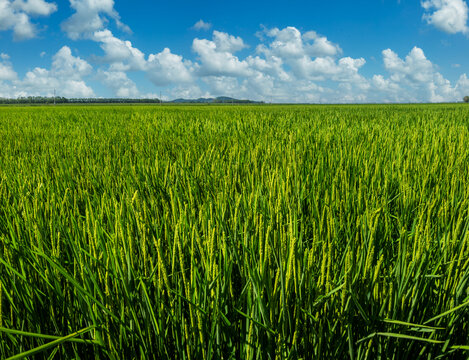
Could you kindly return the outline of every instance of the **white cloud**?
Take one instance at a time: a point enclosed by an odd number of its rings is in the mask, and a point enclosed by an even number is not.
[[[108,21],[108,17],[113,19],[118,27],[126,32],[130,32],[130,28],[121,22],[119,14],[114,8],[114,0],[70,0],[70,5],[76,12],[68,19],[62,23],[62,28],[68,35],[72,39],[87,38],[92,36],[96,31],[103,30],[106,28]]]
[[[17,74],[13,69],[11,64],[9,61],[9,57],[7,54],[1,53],[0,55],[0,59],[2,59],[2,61],[0,61],[0,82],[3,81],[7,80],[9,81],[14,80],[17,78]]]
[[[36,26],[31,22],[30,18],[37,16],[48,16],[57,10],[57,6],[53,3],[50,3],[43,0],[0,0],[0,31],[13,30],[15,40],[23,40],[33,38],[36,36],[38,31]]]
[[[424,0],[421,4],[425,11],[424,18],[428,23],[445,32],[451,34],[462,33],[467,34],[469,33],[469,29],[467,25],[468,15],[469,10],[468,6],[464,0]]]
[[[192,28],[195,30],[210,30],[210,29],[212,26],[212,24],[204,21],[201,18],[199,21],[194,24]]]
[[[400,88],[398,84],[393,82],[389,79],[385,79],[382,75],[374,75],[372,79],[372,83],[378,90],[385,91],[398,91]]]
[[[107,86],[112,89],[115,95],[120,98],[136,98],[140,96],[140,92],[139,92],[135,83],[130,79],[128,77],[126,73],[122,71],[103,71],[98,75],[103,79],[103,83]]]
[[[0,79],[2,91],[1,96],[9,97],[30,96],[53,96],[55,88],[58,96],[73,97],[91,97],[95,96],[94,92],[85,82],[83,78],[91,73],[92,69],[90,65],[84,60],[78,57],[72,55],[70,48],[64,45],[53,57],[53,61],[50,69],[37,67],[26,73],[23,79],[19,79],[16,73],[8,62],[8,56],[4,54],[0,55],[3,60],[0,64]]]
[[[163,51],[157,54],[150,54],[148,58],[147,68],[147,72],[150,79],[155,85],[162,86],[174,83],[189,83],[194,80],[191,71],[191,64],[188,60],[184,61],[181,55],[172,54],[169,48],[165,48]]]
[[[282,29],[265,29],[263,33],[267,37],[256,48],[257,55],[249,55],[245,58],[238,57],[236,53],[248,47],[243,40],[230,34],[214,31],[212,40],[204,39],[194,39],[192,48],[198,57],[196,62],[191,62],[173,54],[167,49],[156,55],[150,55],[146,71],[155,84],[160,86],[187,83],[184,87],[173,88],[172,94],[189,94],[191,89],[199,94],[206,90],[213,96],[225,95],[240,98],[269,101],[304,102],[312,101],[319,102],[418,101],[445,101],[458,99],[460,91],[439,73],[421,49],[416,47],[403,59],[390,49],[383,50],[383,63],[390,76],[377,75],[367,78],[360,73],[366,62],[364,58],[340,57],[342,51],[340,47],[312,31],[304,33],[293,27]],[[466,81],[461,77],[459,88],[465,87]]]
[[[90,38],[99,43],[105,54],[101,60],[109,64],[108,70],[103,73],[103,77],[110,88],[115,90],[118,96],[123,97],[124,90],[121,90],[123,86],[116,86],[117,82],[128,84],[128,81],[123,79],[123,74],[129,71],[144,71],[155,85],[164,86],[174,83],[187,83],[192,81],[192,74],[193,70],[191,62],[183,59],[181,56],[171,53],[170,49],[166,48],[161,52],[157,54],[150,54],[147,59],[142,51],[134,47],[130,41],[121,40],[113,35],[111,31],[106,30],[96,31]],[[137,92],[131,89],[129,93],[136,97]]]
[[[220,96],[224,95],[241,99],[247,99],[270,102],[287,102],[294,103],[317,102],[324,102],[331,101],[342,102],[344,101],[331,90],[320,86],[310,81],[305,80],[301,80],[290,82],[280,82],[274,77],[258,72],[247,78],[242,79],[224,76],[212,76],[203,78],[203,82],[208,86],[211,96]]]
[[[79,57],[73,57],[70,47],[64,46],[53,56],[52,71],[55,77],[72,79],[79,80],[83,77],[90,74],[92,70],[91,65],[84,60]]]
[[[247,61],[241,61],[233,53],[238,51],[246,47],[243,41],[240,37],[235,37],[222,32],[214,31],[212,40],[194,38],[192,48],[197,54],[200,60],[198,68],[198,72],[200,76],[247,76],[251,73]]]
[[[335,56],[342,53],[342,49],[338,45],[331,42],[326,37],[320,36],[314,31],[308,31],[303,36],[303,40],[308,41],[313,39],[313,43],[306,43],[305,47],[306,51],[309,55],[314,57],[329,56]]]
[[[461,100],[464,96],[469,96],[469,80],[466,74],[465,73],[460,76],[460,77],[457,82],[455,87],[456,93],[458,97],[457,100]]]
[[[394,51],[387,49],[383,51],[383,58],[384,66],[391,76],[387,79],[380,75],[374,75],[372,82],[375,89],[380,91],[377,95],[392,101],[415,102],[433,102],[458,101],[465,86],[464,78],[465,74],[460,79],[456,85],[452,86],[450,81],[444,78],[443,75],[436,70],[436,66],[426,57],[422,49],[415,46],[403,60]]]
[[[328,79],[336,81],[341,81],[348,82],[356,80],[363,80],[358,73],[360,68],[367,62],[363,58],[355,59],[348,57],[341,58],[337,61],[330,57],[318,57],[313,60],[305,55],[298,59],[293,59],[289,61],[291,68],[297,79],[304,78],[319,81],[324,81]]]
[[[342,53],[341,49],[338,45],[333,43],[323,36],[318,35],[315,31],[308,31],[302,35],[300,31],[294,27],[290,26],[280,30],[278,28],[266,29],[265,32],[267,36],[275,38],[270,45],[270,49],[274,55],[284,58],[300,58],[306,55],[310,57],[322,57],[329,56],[333,57]]]
[[[286,29],[280,30],[276,28],[267,31],[267,35],[275,38],[270,45],[270,49],[273,54],[282,58],[298,58],[303,56],[305,52],[303,47],[303,43],[301,34],[299,30],[293,27],[287,27]]]
[[[192,44],[195,59],[190,61],[166,48],[147,55],[131,42],[116,36],[107,27],[107,17],[119,20],[112,0],[70,0],[76,12],[63,26],[69,30],[69,36],[89,39],[96,42],[102,50],[102,56],[92,56],[99,63],[95,78],[113,91],[115,97],[155,97],[155,94],[146,94],[139,91],[131,73],[139,72],[155,85],[163,88],[164,98],[190,98],[220,96],[231,96],[237,98],[281,102],[391,102],[454,101],[469,93],[469,81],[465,73],[453,84],[438,72],[438,68],[425,55],[422,49],[415,47],[403,58],[389,48],[382,52],[384,67],[388,75],[377,74],[366,77],[361,73],[366,64],[366,59],[346,56],[339,45],[313,31],[302,32],[294,27],[264,29],[260,35],[260,43],[250,49],[241,37],[214,30],[211,39],[195,38]],[[39,95],[51,95],[55,87],[58,91],[58,95],[70,97],[85,97],[94,96],[94,91],[84,82],[94,71],[86,60],[72,54],[71,49],[65,46],[54,55],[50,69],[38,67],[28,72],[21,80],[11,65],[8,55],[0,53],[0,96]],[[77,22],[84,13],[90,14],[90,21],[86,27],[79,27]],[[85,3],[90,8],[84,9]]]
[[[457,83],[457,88],[462,89],[466,92],[468,92],[469,94],[469,79],[468,79],[466,74],[465,73],[461,75]]]
[[[276,56],[267,54],[265,59],[258,56],[253,57],[251,56],[247,57],[246,60],[250,67],[254,70],[261,73],[272,76],[280,81],[285,82],[293,80],[291,76],[284,68],[282,59]]]
[[[213,41],[216,45],[217,51],[234,53],[248,47],[247,46],[242,39],[243,38],[233,36],[226,33],[220,32],[215,30],[213,33]]]
[[[226,76],[209,76],[204,78],[204,81],[208,86],[211,94],[213,94],[216,96],[228,95],[232,96],[239,95],[241,91],[240,90],[240,85],[238,79],[234,77]]]
[[[95,41],[100,42],[101,47],[105,53],[105,61],[112,64],[114,70],[120,71],[137,70],[144,70],[146,65],[144,53],[132,46],[132,42],[122,40],[113,36],[112,32],[106,29],[105,30],[94,32],[91,38]]]
[[[93,91],[82,79],[71,79],[56,76],[53,71],[41,68],[35,68],[34,70],[27,72],[25,78],[15,84],[19,88],[21,88],[24,93],[31,96],[52,96],[55,88],[57,91],[57,95],[67,97],[91,97],[95,96]]]
[[[197,61],[192,62],[179,55],[171,53],[170,49],[166,48],[159,53],[151,54],[146,58],[144,53],[127,41],[117,38],[107,29],[96,31],[88,37],[99,43],[105,54],[100,60],[109,64],[108,69],[100,71],[102,81],[119,96],[129,95],[136,96],[138,92],[135,85],[127,76],[127,71],[143,71],[156,86],[174,86],[170,93],[184,93],[181,88],[197,89],[201,79],[211,94],[222,95],[229,93],[233,96],[263,100],[275,95],[277,100],[292,97],[299,80],[307,82],[300,87],[313,92],[320,88],[323,96],[327,91],[311,82],[329,80],[348,83],[347,91],[353,94],[358,90],[365,91],[370,87],[369,82],[358,72],[365,63],[364,58],[354,59],[347,57],[336,59],[336,56],[342,53],[340,47],[314,32],[301,33],[295,28],[289,27],[282,30],[277,29],[265,30],[266,35],[274,38],[270,44],[257,46],[257,56],[250,55],[241,60],[235,53],[248,48],[242,38],[214,30],[212,40],[194,38],[192,49],[197,55]],[[302,99],[315,99],[319,96],[308,94],[296,94]],[[289,89],[276,92],[274,88]],[[131,89],[126,93],[125,88]]]
[[[299,30],[294,27],[287,27],[281,30],[277,28],[271,29],[264,29],[264,33],[273,40],[268,45],[262,44],[257,47],[257,52],[263,55],[268,59],[278,58],[283,65],[284,70],[287,65],[296,80],[323,81],[330,80],[340,82],[354,83],[353,87],[359,87],[366,90],[369,86],[368,82],[363,76],[359,75],[359,70],[367,62],[362,58],[355,59],[348,57],[337,59],[337,56],[342,53],[340,46],[331,42],[326,37],[318,35],[315,31],[309,31],[302,34]]]
[[[210,92],[202,90],[198,85],[193,84],[188,86],[187,85],[183,86],[177,86],[171,89],[168,97],[163,94],[163,99],[176,99],[181,98],[188,99],[205,98],[209,98],[213,96]]]
[[[13,8],[18,9],[16,10],[22,11],[32,16],[48,16],[54,12],[57,11],[57,7],[55,3],[50,3],[43,0],[13,0]]]
[[[384,65],[387,71],[391,72],[393,81],[406,81],[412,84],[421,83],[427,83],[433,79],[434,67],[432,63],[425,56],[423,50],[417,47],[414,47],[404,60],[400,59],[397,54],[390,49],[387,49],[382,52]]]

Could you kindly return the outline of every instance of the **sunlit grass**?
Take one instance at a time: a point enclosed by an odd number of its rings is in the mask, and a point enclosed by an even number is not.
[[[305,359],[408,359],[467,358],[469,339],[469,107],[460,105],[410,106],[316,106],[78,107],[0,108],[0,358],[34,353],[50,358],[173,359]]]

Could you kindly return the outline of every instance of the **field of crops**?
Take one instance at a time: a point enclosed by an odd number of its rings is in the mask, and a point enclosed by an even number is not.
[[[467,359],[469,355],[469,105],[328,106],[166,106],[0,107],[0,359],[36,355],[35,359],[299,359]]]

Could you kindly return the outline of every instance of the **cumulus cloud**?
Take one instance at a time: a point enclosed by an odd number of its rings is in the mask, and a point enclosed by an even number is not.
[[[71,39],[85,38],[97,42],[105,54],[100,57],[94,57],[98,63],[107,64],[106,68],[99,69],[98,78],[119,97],[144,97],[152,95],[140,93],[135,83],[128,76],[127,72],[144,72],[153,83],[158,86],[164,86],[191,82],[193,69],[190,61],[184,60],[181,56],[171,53],[170,49],[166,48],[161,52],[156,54],[150,54],[147,59],[145,54],[128,40],[124,40],[114,35],[108,27],[109,19],[113,19],[118,27],[125,31],[130,32],[129,28],[120,21],[120,16],[114,8],[114,0],[70,0],[71,7],[75,10],[74,14],[62,24],[62,28]],[[200,28],[205,28],[210,24],[199,21],[196,25]]]
[[[251,73],[247,61],[241,61],[234,53],[246,47],[242,39],[219,31],[214,31],[212,40],[194,38],[192,47],[194,51],[198,56],[200,61],[198,68],[199,75],[204,76],[247,76]]]
[[[455,88],[457,96],[459,97],[458,100],[462,99],[462,97],[467,96],[469,93],[469,79],[465,73],[460,76],[460,77],[457,82]]]
[[[12,65],[9,61],[9,57],[7,54],[1,53],[0,56],[0,82],[3,81],[11,81],[16,79],[17,78],[17,74],[13,69]]]
[[[406,57],[405,60],[400,59],[396,53],[390,49],[387,49],[382,52],[385,69],[392,73],[392,79],[396,81],[407,81],[410,83],[425,83],[431,81],[433,78],[434,70],[434,66],[431,61],[427,59],[422,49],[414,47]]]
[[[303,43],[301,34],[299,30],[293,27],[288,27],[280,31],[278,28],[276,28],[266,31],[267,35],[274,38],[270,45],[270,51],[281,58],[289,58],[302,57],[304,53]]]
[[[373,75],[372,79],[372,83],[376,89],[383,91],[398,91],[400,88],[398,84],[394,82],[389,79],[385,79],[382,75]]]
[[[206,22],[201,19],[199,21],[194,24],[192,28],[195,30],[206,30],[206,31],[211,29],[212,25],[211,23]]]
[[[341,49],[338,45],[333,43],[323,36],[318,35],[315,31],[309,31],[303,34],[298,29],[290,26],[281,30],[277,28],[269,29],[271,30],[265,29],[266,35],[273,38],[273,40],[270,44],[270,49],[272,53],[283,58],[299,58],[306,55],[310,57],[320,57],[329,56],[333,57],[342,53]]]
[[[95,31],[91,37],[94,41],[99,42],[101,47],[105,53],[105,61],[111,64],[114,70],[120,71],[137,70],[144,70],[146,65],[145,54],[138,49],[132,46],[132,42],[122,40],[114,36],[110,30],[106,29],[107,30]]]
[[[303,35],[303,40],[307,41],[305,48],[306,52],[311,56],[315,57],[328,56],[335,56],[342,53],[342,49],[338,45],[331,42],[325,36],[319,36],[315,31],[309,31]],[[314,42],[307,42],[311,40]]]
[[[283,29],[274,28],[272,29],[264,29],[264,33],[273,40],[268,44],[262,44],[257,47],[257,52],[270,60],[277,59],[277,61],[289,67],[293,76],[297,80],[323,81],[330,80],[340,82],[354,83],[352,87],[357,86],[365,89],[369,86],[367,80],[359,74],[360,68],[364,66],[366,62],[363,58],[354,59],[350,57],[337,58],[343,52],[339,45],[333,43],[323,36],[319,35],[314,31],[309,31],[302,34],[299,30],[294,27],[287,27]]]
[[[57,6],[53,3],[42,0],[0,0],[0,31],[12,30],[14,35],[15,40],[23,40],[33,38],[38,34],[37,26],[31,22],[31,17],[44,16],[48,16],[57,10]]]
[[[67,78],[77,80],[79,80],[83,77],[90,74],[92,70],[91,65],[84,60],[79,57],[73,56],[70,47],[64,46],[53,56],[52,71],[55,77],[63,78]]]
[[[93,91],[82,79],[71,79],[55,76],[54,72],[43,68],[35,68],[34,70],[27,72],[24,79],[15,84],[16,86],[22,89],[25,94],[32,96],[52,96],[54,89],[57,89],[57,95],[67,97],[91,97],[95,96]]]
[[[336,81],[341,83],[346,92],[350,94],[345,101],[359,101],[358,90],[367,91],[370,86],[369,81],[359,74],[359,70],[365,63],[364,58],[354,59],[349,57],[337,58],[342,52],[341,48],[324,37],[312,31],[303,34],[293,26],[282,29],[264,29],[258,36],[263,42],[256,47],[256,55],[250,55],[243,59],[235,54],[248,47],[243,40],[225,33],[214,32],[212,40],[202,39],[194,39],[193,49],[198,56],[198,62],[194,64],[197,77],[201,79],[208,88],[211,94],[268,101],[302,102],[313,101],[324,101],[328,98],[343,102],[344,98],[337,95],[332,91],[315,83],[321,81]]]
[[[114,36],[112,32],[106,28],[87,34],[88,38],[99,43],[104,53],[98,60],[108,64],[107,69],[100,69],[100,79],[118,96],[135,96],[139,93],[135,84],[127,76],[128,71],[140,71],[145,73],[150,81],[157,86],[174,87],[170,92],[182,93],[181,86],[197,89],[201,84],[208,89],[209,93],[221,95],[229,93],[234,96],[264,100],[275,95],[273,90],[281,87],[288,90],[279,91],[275,94],[277,100],[293,97],[295,86],[300,81],[307,81],[305,85],[295,87],[311,91],[320,89],[323,95],[328,92],[311,81],[338,81],[352,95],[358,89],[364,91],[370,87],[369,82],[358,72],[365,63],[363,58],[337,57],[343,52],[339,46],[313,31],[302,33],[294,27],[288,27],[284,29],[265,29],[264,32],[270,42],[259,45],[256,49],[257,54],[241,58],[237,53],[249,48],[242,38],[237,36],[215,30],[211,39],[193,39],[192,49],[196,55],[196,61],[190,61],[174,53],[168,48],[158,53],[146,55],[131,43]],[[305,94],[300,98],[311,99],[319,97]],[[112,4],[108,2],[108,11]]]
[[[155,85],[164,86],[173,83],[190,83],[193,79],[192,73],[191,69],[192,65],[190,61],[184,61],[182,56],[171,53],[170,48],[165,48],[163,51],[157,54],[150,54],[148,58],[147,67],[147,72],[150,79]]]
[[[54,55],[52,65],[50,70],[38,67],[26,73],[25,78],[15,84],[24,90],[28,95],[49,96],[53,94],[54,89],[57,89],[58,95],[68,97],[90,97],[95,96],[93,91],[85,82],[83,78],[91,73],[92,67],[84,60],[79,57],[73,56],[70,47],[64,46]]]
[[[421,4],[425,11],[424,18],[428,23],[445,32],[451,34],[461,33],[468,34],[469,30],[467,24],[469,9],[467,3],[463,0],[424,0]]]
[[[57,10],[57,7],[55,3],[50,3],[43,0],[13,0],[13,7],[17,10],[22,11],[32,16],[48,16]]]
[[[101,60],[109,65],[109,70],[104,72],[102,78],[106,79],[106,83],[113,90],[119,89],[116,93],[119,97],[123,96],[122,86],[115,85],[118,81],[123,84],[130,84],[129,81],[123,79],[123,74],[129,71],[141,71],[147,74],[150,80],[157,86],[165,86],[174,83],[187,83],[192,81],[192,66],[190,61],[184,60],[181,56],[171,53],[170,48],[165,48],[162,52],[155,54],[150,54],[147,59],[145,54],[137,48],[134,47],[130,41],[122,40],[114,36],[110,30],[106,30],[96,31],[90,38],[99,43],[105,54]],[[130,94],[136,95],[135,90],[130,90]]]
[[[223,32],[215,31],[213,33],[213,41],[216,46],[218,51],[225,51],[233,53],[237,52],[243,49],[248,47],[240,37],[236,37]]]
[[[262,74],[269,75],[283,82],[287,82],[292,80],[292,76],[284,69],[284,64],[281,58],[273,55],[266,54],[266,58],[262,58],[258,56],[250,56],[246,58],[247,63],[249,64],[250,68],[257,72]]]
[[[437,67],[426,57],[422,49],[415,47],[403,58],[389,48],[383,51],[383,64],[389,76],[377,74],[368,79],[360,72],[366,64],[366,59],[343,56],[341,47],[315,31],[302,32],[292,26],[281,29],[264,29],[260,44],[245,57],[239,56],[240,52],[250,48],[242,38],[214,30],[211,39],[197,38],[193,40],[192,49],[196,55],[196,61],[190,61],[177,54],[173,54],[169,48],[146,57],[144,53],[133,47],[131,43],[117,38],[107,29],[93,33],[92,39],[99,42],[105,54],[104,58],[110,64],[108,69],[101,72],[102,81],[119,96],[135,96],[139,94],[135,84],[127,76],[126,71],[143,71],[156,86],[167,87],[166,92],[176,97],[220,96],[225,95],[264,101],[309,102],[425,101],[441,101],[456,100],[467,86],[467,78],[463,77],[454,86],[437,71]]]
[[[372,80],[373,85],[378,92],[379,96],[390,99],[391,101],[420,102],[434,102],[457,101],[462,97],[467,85],[465,81],[467,75],[463,74],[454,86],[442,74],[437,71],[437,67],[426,57],[423,50],[415,46],[403,60],[399,55],[390,49],[387,49],[382,52],[384,65],[389,74],[389,78],[385,78],[381,75],[375,75]]]
[[[131,73],[139,72],[155,85],[163,89],[165,98],[194,98],[226,95],[238,98],[279,102],[402,102],[450,101],[459,100],[469,92],[469,81],[465,73],[453,84],[441,74],[421,48],[414,47],[404,58],[389,48],[382,51],[382,59],[387,75],[377,74],[367,77],[361,73],[366,64],[365,58],[345,56],[339,45],[314,31],[302,32],[294,27],[263,29],[258,45],[250,48],[241,37],[215,30],[210,38],[194,38],[192,45],[194,59],[190,60],[172,52],[169,48],[146,54],[129,41],[120,38],[107,28],[107,17],[117,19],[112,0],[70,0],[77,12],[62,26],[69,27],[69,36],[89,39],[96,42],[102,50],[102,55],[94,57],[98,64],[96,73],[86,60],[74,55],[69,47],[62,47],[52,58],[52,63],[49,69],[39,67],[29,71],[21,80],[13,68],[7,54],[0,54],[0,96],[41,95],[51,95],[55,87],[60,95],[70,97],[85,97],[94,96],[94,91],[84,82],[92,73],[97,74],[94,79],[100,81],[118,97],[156,97],[140,92]],[[73,28],[74,23],[86,10],[96,22],[90,21],[87,27]],[[91,9],[81,9],[87,1]]]
[[[202,90],[199,85],[191,84],[192,85],[176,86],[170,89],[169,96],[170,97],[163,95],[163,100],[166,97],[169,99],[174,99],[183,98],[187,99],[196,98],[208,98],[214,96],[208,91]]]
[[[135,98],[140,96],[140,93],[135,83],[130,79],[128,77],[126,73],[122,71],[101,71],[99,75],[102,79],[104,84],[114,91],[115,95],[120,98]]]
[[[70,38],[75,40],[81,38],[89,38],[97,31],[105,29],[110,18],[114,20],[117,26],[124,31],[129,32],[131,31],[129,27],[121,22],[119,13],[114,8],[114,0],[70,0],[70,6],[76,11],[72,16],[62,23],[62,29],[67,33]]]
[[[50,69],[37,67],[32,70],[27,72],[21,80],[9,62],[9,57],[5,54],[0,54],[0,83],[2,83],[0,96],[9,97],[32,96],[52,96],[55,88],[57,91],[57,95],[68,97],[91,97],[95,96],[94,92],[85,82],[83,78],[89,75],[92,71],[92,67],[84,60],[79,57],[73,56],[70,48],[64,45],[53,57],[53,61]]]
[[[359,70],[366,62],[363,58],[355,59],[348,57],[341,58],[337,61],[330,57],[319,57],[312,59],[307,56],[303,56],[303,57],[289,61],[293,72],[297,78],[305,78],[313,80],[322,81],[329,79],[336,81],[343,81],[347,82],[361,79],[360,75],[358,74]]]
[[[318,35],[311,33],[302,34],[288,27],[286,31],[275,29],[269,33],[273,38],[271,42],[262,44],[257,47],[258,56],[249,56],[245,59],[237,60],[248,65],[247,72],[237,76],[227,74],[219,75],[199,75],[212,94],[267,101],[294,102],[336,102],[340,103],[371,102],[430,102],[459,101],[465,93],[469,93],[469,80],[464,73],[455,85],[438,72],[438,67],[429,60],[422,49],[415,47],[403,58],[391,49],[387,49],[382,52],[384,69],[388,72],[388,76],[377,74],[368,79],[359,72],[367,62],[363,58],[337,57],[341,52],[323,52],[320,57],[309,55],[304,39],[316,39]]]

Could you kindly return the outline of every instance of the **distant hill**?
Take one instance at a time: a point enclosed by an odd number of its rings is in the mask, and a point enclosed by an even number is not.
[[[186,99],[180,98],[168,102],[173,103],[226,103],[263,103],[261,102],[249,100],[241,100],[229,97],[221,96],[222,97],[210,98]]]

